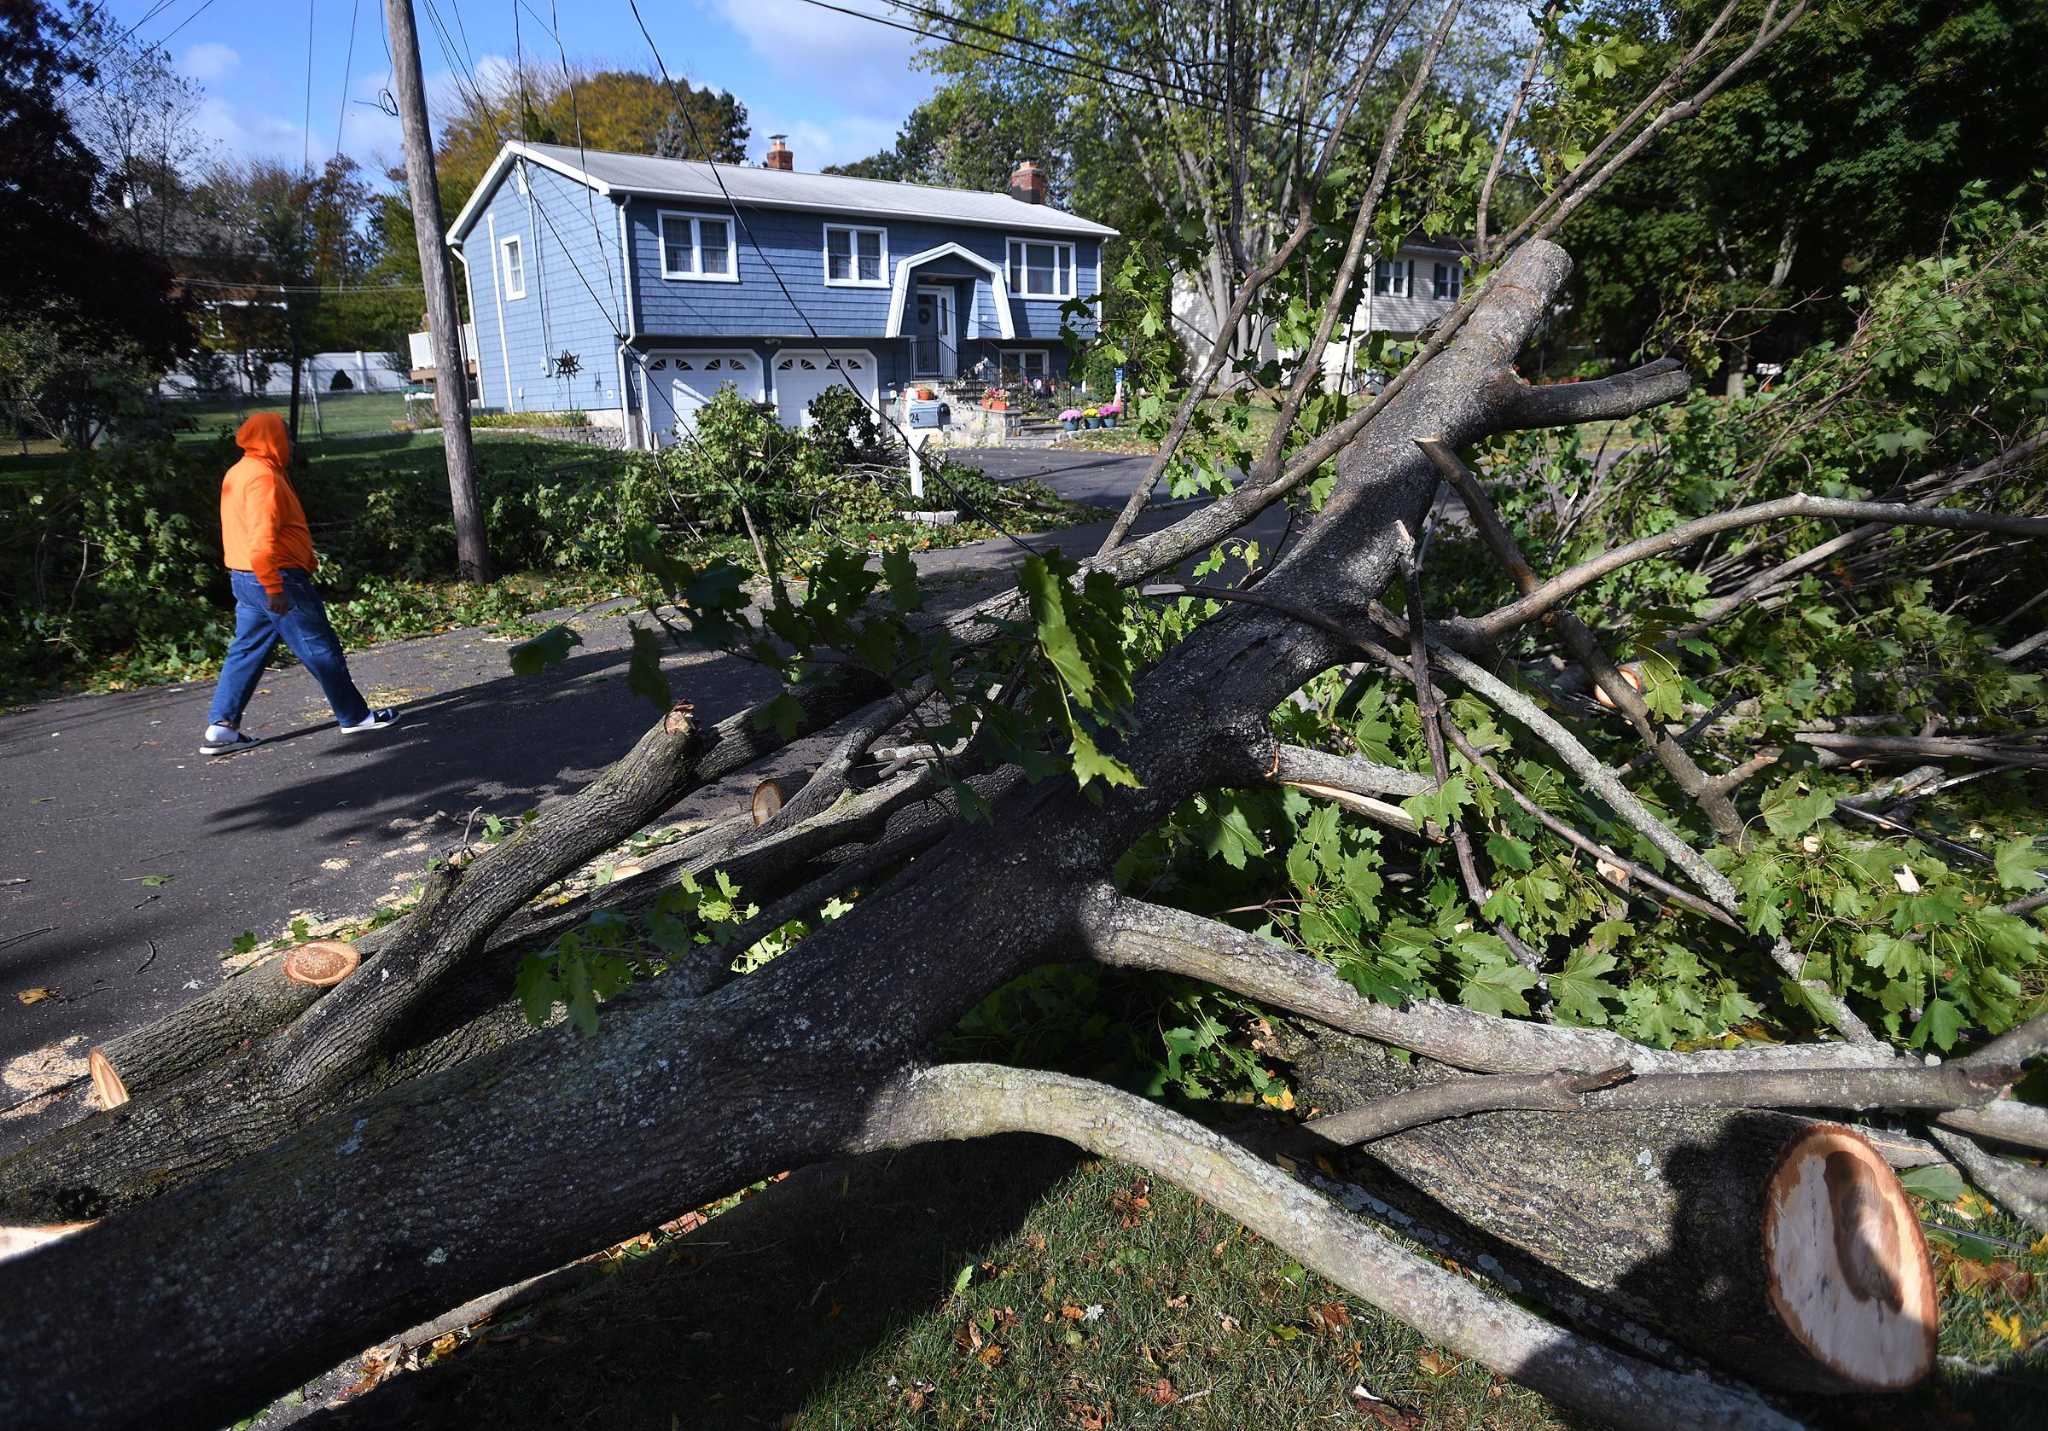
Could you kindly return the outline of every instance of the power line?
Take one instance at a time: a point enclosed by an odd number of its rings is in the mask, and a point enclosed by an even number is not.
[[[1174,82],[1143,77],[1144,86],[1123,83],[1109,77],[1109,72],[1134,74],[1094,59],[983,26],[970,26],[1015,44],[1021,43],[1096,69],[1083,69],[1041,61],[1038,67],[1125,93],[1156,100],[1159,96],[1153,85],[1180,95],[1188,108],[1224,118],[1227,111],[1211,101],[1206,93]],[[811,6],[925,38],[934,38],[928,29],[838,5],[826,0],[802,0]],[[1285,129],[1298,129],[1322,139],[1328,137],[1328,127],[1303,119],[1284,116],[1258,108],[1244,111]],[[952,35],[943,37],[950,44],[1003,59],[1015,59],[1014,53]],[[934,16],[950,24],[968,24],[938,12],[926,11],[915,5],[902,5],[903,9]]]
[[[360,0],[352,0],[351,21],[342,82],[340,103],[338,107],[335,156],[338,161],[342,153],[346,111],[349,98],[349,86],[352,73],[353,46],[355,42],[359,17]]]
[[[311,132],[310,124],[314,52],[315,18],[317,0],[308,0],[308,16],[306,36],[306,59],[303,114],[302,123],[302,173],[310,173],[310,154]]]
[[[738,227],[777,286],[791,310],[800,318],[810,337],[831,364],[839,362],[803,306],[799,305],[727,188],[718,163],[705,163]],[[695,118],[670,74],[635,0],[626,0],[656,63],[660,76],[700,151],[710,153],[697,128]],[[844,371],[841,367],[842,380],[850,391],[911,448],[910,437],[878,401],[871,401],[853,383],[844,380]],[[986,512],[976,514],[1009,542],[1031,555],[1032,549]],[[736,269],[739,255],[734,249],[733,260]],[[956,489],[953,495],[958,500],[962,496]]]

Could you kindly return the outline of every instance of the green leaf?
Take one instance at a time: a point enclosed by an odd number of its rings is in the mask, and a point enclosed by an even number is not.
[[[1768,790],[1761,801],[1761,810],[1772,833],[1783,838],[1800,835],[1833,812],[1835,802],[1833,798],[1821,792],[1798,793],[1799,781],[1786,780]]]
[[[511,669],[515,675],[526,677],[537,675],[546,667],[566,660],[571,649],[584,643],[579,634],[565,625],[557,625],[537,636],[508,648],[508,657]]]
[[[166,874],[150,874],[141,878],[140,882],[144,887],[153,888],[161,887],[170,883],[174,877]]]
[[[2035,849],[2028,840],[2013,840],[2001,844],[1996,851],[1994,861],[1995,873],[2002,887],[2009,890],[2030,890],[2040,887],[2044,882],[2042,871],[2048,868],[2048,852]]]
[[[1570,1022],[1585,1025],[1605,1025],[1609,1016],[1604,999],[1620,1000],[1620,991],[1603,977],[1617,967],[1618,961],[1612,954],[1582,947],[1570,955],[1561,971],[1551,976],[1548,987],[1559,1014]]]
[[[1910,1040],[1912,1047],[1922,1047],[1930,1040],[1944,1052],[1951,1050],[1966,1023],[1966,1019],[1961,1009],[1949,1000],[1937,998],[1928,1005],[1923,1016],[1913,1031]]]
[[[1931,1164],[1909,1169],[1899,1174],[1899,1182],[1907,1193],[1940,1203],[1953,1203],[1962,1197],[1966,1189],[1964,1181],[1954,1169],[1944,1164]]]
[[[955,1294],[963,1293],[971,1282],[975,1269],[976,1263],[970,1262],[962,1267],[956,1275],[952,1289]]]
[[[1035,554],[1025,560],[1019,574],[1019,586],[1028,599],[1040,645],[1072,699],[1083,708],[1092,708],[1095,680],[1068,615],[1066,603],[1071,592],[1043,558]]]
[[[1499,834],[1489,834],[1487,840],[1488,853],[1494,864],[1521,871],[1527,871],[1533,868],[1530,846],[1510,836]]]
[[[1085,788],[1091,778],[1101,778],[1106,785],[1139,788],[1139,782],[1134,772],[1120,760],[1101,751],[1087,733],[1077,727],[1073,731],[1070,751],[1077,785]]]
[[[1536,973],[1520,964],[1505,963],[1485,967],[1466,979],[1460,990],[1460,1002],[1480,1012],[1497,1015],[1509,1013],[1526,1017],[1531,1011],[1523,995],[1536,984]]]
[[[673,702],[669,684],[661,665],[662,649],[659,638],[653,629],[629,622],[632,640],[632,653],[627,676],[628,687],[631,692],[646,699],[662,712],[669,710]]]
[[[756,727],[775,729],[785,741],[794,739],[800,721],[804,713],[803,708],[790,691],[784,690],[753,716]]]
[[[895,547],[884,553],[881,564],[884,579],[888,587],[891,602],[900,613],[909,613],[922,609],[923,599],[915,564],[906,547]]]

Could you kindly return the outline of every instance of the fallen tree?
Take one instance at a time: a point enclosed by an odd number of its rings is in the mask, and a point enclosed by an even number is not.
[[[1789,1425],[1753,1388],[1673,1369],[1539,1317],[1411,1255],[1210,1129],[1103,1085],[1022,1070],[930,1063],[963,1016],[1016,977],[1071,959],[1188,977],[1443,1065],[1425,1100],[1389,1079],[1339,1132],[1449,1209],[1637,1315],[1675,1320],[1642,1286],[1657,1266],[1730,1273],[1715,1317],[1670,1328],[1711,1361],[1771,1388],[1892,1389],[1931,1365],[1931,1287],[1905,1200],[1866,1141],[1810,1128],[1812,1114],[1915,1111],[1961,1141],[1963,1166],[1995,1198],[2019,1165],[1973,1142],[2045,1147],[2042,1115],[2008,1090],[2048,1037],[2039,1017],[1965,1061],[1933,1068],[1901,1052],[1877,1005],[1814,966],[1725,868],[1755,853],[1746,826],[1826,817],[1796,791],[1751,804],[1684,729],[1621,676],[1599,629],[1563,605],[1624,565],[1541,580],[1459,455],[1503,433],[1632,416],[1685,395],[1688,375],[1668,361],[1570,388],[1533,388],[1513,368],[1565,285],[1570,259],[1548,238],[1600,174],[1696,107],[1802,10],[1771,5],[1744,47],[1687,96],[1668,103],[1735,11],[1731,4],[1699,47],[1508,241],[1506,254],[1383,392],[1317,431],[1291,436],[1368,249],[1384,173],[1369,179],[1350,235],[1332,245],[1322,320],[1280,405],[1280,431],[1234,491],[1144,539],[1111,546],[1072,581],[1041,562],[1021,592],[917,628],[915,582],[886,567],[895,615],[870,615],[857,561],[776,602],[773,641],[683,573],[662,569],[691,620],[801,677],[778,702],[704,731],[679,704],[604,776],[479,856],[437,869],[412,912],[323,967],[264,965],[158,1024],[94,1051],[96,1111],[0,1164],[0,1218],[31,1225],[94,1221],[6,1263],[5,1341],[0,1415],[9,1425],[216,1426],[380,1336],[644,1230],[759,1177],[842,1153],[1028,1128],[1133,1162],[1192,1188],[1344,1287],[1566,1404],[1618,1424]],[[1215,791],[1277,789],[1376,824],[1442,876],[1442,947],[1482,961],[1468,1007],[1395,985],[1286,925],[1287,939],[1135,895],[1116,872],[1135,847]],[[1516,869],[1513,830],[1537,826],[1617,901],[1633,900],[1772,1005],[1772,1028],[1841,1037],[1675,1052],[1591,1026],[1603,995],[1577,944],[1497,899]],[[663,919],[641,980],[612,989],[592,1034],[604,927],[531,901],[708,780],[746,768],[800,733],[829,743],[809,784],[691,837],[603,896]],[[1126,588],[1175,567],[1321,475],[1332,482],[1285,551],[1245,587],[1189,587],[1144,668],[1115,649]],[[1423,608],[1428,533],[1446,470],[1523,595],[1477,622],[1435,622]],[[1397,693],[1416,723],[1408,764],[1298,744],[1274,713],[1341,668]],[[1785,518],[1909,523],[2038,540],[2048,520],[1901,503],[1800,501],[1735,507],[1702,538]],[[1561,679],[1502,659],[1500,643],[1523,635],[1610,700],[1660,783],[1632,782]],[[1305,843],[1302,906],[1333,885],[1363,904],[1385,883],[1335,817]],[[1546,770],[1569,772],[1603,826],[1523,789]],[[1920,744],[1874,756],[1998,760],[2011,746]],[[855,889],[860,897],[769,959],[748,956]],[[570,1015],[529,1030],[513,997],[513,977]],[[931,754],[876,784],[860,762],[876,746]],[[2010,945],[2029,912],[2018,899],[1971,915]],[[702,882],[721,874],[758,907],[709,913]],[[1643,1151],[1669,1174],[1651,1198],[1625,1176]],[[1855,1307],[1815,1310],[1828,1279],[1853,1283]],[[1465,702],[1521,731],[1521,763]],[[1466,794],[1496,786],[1529,827]],[[1908,926],[1879,956],[1911,958]],[[1168,462],[1199,390],[1169,430]]]

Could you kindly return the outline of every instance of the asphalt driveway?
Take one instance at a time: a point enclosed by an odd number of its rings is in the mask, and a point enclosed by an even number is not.
[[[0,717],[0,1113],[93,1044],[169,1011],[221,977],[220,959],[244,930],[268,941],[298,919],[357,915],[417,881],[427,861],[461,844],[465,829],[489,814],[509,819],[588,782],[644,732],[651,712],[624,683],[631,642],[622,613],[599,611],[576,620],[584,642],[567,663],[532,679],[510,674],[503,639],[468,630],[353,651],[350,665],[373,704],[402,704],[404,721],[388,733],[341,734],[303,668],[272,669],[250,709],[246,725],[265,745],[223,760],[197,754],[211,683],[56,700]],[[1086,452],[1004,451],[967,454],[1000,479],[1035,475],[1076,500],[1120,506],[1145,459]],[[772,680],[750,664],[722,656],[673,654],[667,662],[673,689],[712,722],[772,693]],[[924,564],[951,583],[999,582],[1023,555],[1018,544],[1003,539],[929,554]],[[693,794],[674,817],[702,817],[744,809],[758,773]],[[1092,552],[1107,523],[1029,539],[1029,545]],[[808,769],[817,754],[803,746],[781,753],[779,769]],[[1141,531],[1162,525],[1178,512],[1150,513]]]

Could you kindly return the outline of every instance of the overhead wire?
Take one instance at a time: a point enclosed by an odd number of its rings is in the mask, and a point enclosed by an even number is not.
[[[312,88],[314,57],[315,16],[317,0],[307,0],[306,58],[302,131],[302,174],[310,172],[311,116]]]
[[[352,76],[352,60],[359,19],[360,0],[352,0],[351,19],[348,42],[346,50],[340,101],[337,112],[335,159],[339,160],[343,148],[346,113],[349,97],[349,87]]]
[[[708,160],[704,162],[736,224],[783,295],[784,299],[830,364],[841,362],[795,297],[752,230],[737,202],[733,199],[717,163]],[[695,118],[673,80],[636,0],[626,0],[655,61],[661,79],[670,92],[698,150],[707,154],[711,152],[697,128]],[[910,448],[909,435],[878,400],[871,400],[844,377],[844,366],[838,368],[846,387]],[[987,512],[974,513],[1020,550],[1033,555],[1032,549]],[[953,496],[967,506],[962,494],[956,491]],[[738,253],[735,247],[732,260],[737,268]]]

